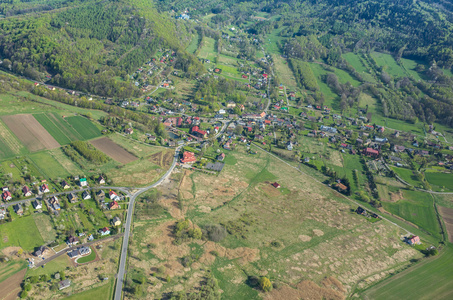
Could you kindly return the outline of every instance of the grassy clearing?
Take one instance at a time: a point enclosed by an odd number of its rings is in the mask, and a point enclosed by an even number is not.
[[[43,245],[43,239],[42,239],[34,220],[32,216],[28,216],[26,217],[17,218],[12,222],[10,222],[0,225],[0,249],[5,247],[12,246],[18,246],[22,247],[26,251],[32,251],[35,247]]]
[[[48,151],[49,154],[70,174],[74,175],[81,174],[83,173],[79,167],[70,159],[66,156],[60,148],[56,148],[58,149],[53,149]]]
[[[190,43],[186,49],[186,51],[193,54],[194,53],[195,53],[198,48],[198,44],[199,38],[198,32],[195,32]]]
[[[56,273],[57,272],[65,270],[65,269],[71,265],[69,259],[70,258],[66,255],[62,255],[44,265],[44,268],[37,268],[29,269],[27,272],[27,276],[43,275],[44,274],[52,275]]]
[[[384,71],[396,78],[403,77],[408,75],[405,71],[405,70],[400,67],[393,57],[389,54],[382,53],[376,52],[371,53],[371,55],[375,60],[379,67],[384,67]]]
[[[370,299],[448,299],[453,297],[453,266],[453,246],[449,244],[444,249],[439,256],[427,259],[415,266],[399,274],[388,279],[364,292],[363,295]]]
[[[41,213],[39,214],[35,214],[34,213],[33,218],[42,238],[45,242],[50,242],[54,240],[55,240],[56,234],[55,228],[53,226],[51,222],[50,216],[46,213]]]
[[[207,37],[203,37],[203,38],[201,42],[201,47],[197,56],[203,59],[208,59],[212,61],[210,62],[215,62],[215,60],[217,52],[215,48],[215,40],[212,38]]]
[[[79,116],[74,116],[72,117],[67,117],[65,120],[82,136],[84,140],[87,140],[95,138],[101,136],[101,132],[100,131],[91,121],[86,118]]]
[[[439,223],[438,223],[435,210],[433,206],[433,200],[430,194],[413,191],[403,191],[404,197],[405,198],[395,203],[384,202],[383,206],[386,210],[415,224],[433,236],[439,239],[441,239]]]
[[[338,109],[338,105],[335,106],[334,103],[338,98],[338,97],[323,80],[323,76],[327,75],[328,72],[322,67],[322,65],[315,63],[309,63],[312,70],[317,80],[320,90],[323,94],[325,98],[325,105],[326,105],[335,109]]]
[[[34,153],[29,156],[39,169],[49,178],[61,177],[63,178],[67,177],[71,175],[57,160],[46,151]]]
[[[428,172],[426,172],[425,175],[427,181],[432,185],[434,185],[440,187],[445,187],[446,189],[453,190],[453,174],[449,173]]]
[[[294,89],[297,87],[297,83],[295,79],[294,75],[292,71],[289,67],[286,60],[284,59],[279,55],[273,55],[273,60],[275,64],[276,71],[282,83],[288,87]]]
[[[152,145],[144,144],[132,139],[128,138],[125,137],[119,134],[111,134],[113,135],[109,135],[109,137],[112,141],[116,143],[134,155],[140,158],[141,157],[145,157],[161,151],[165,149],[166,148],[153,146]]]
[[[402,58],[400,59],[401,63],[407,72],[416,80],[420,80],[422,79],[420,75],[415,69],[417,67],[418,63],[418,62],[413,60]]]

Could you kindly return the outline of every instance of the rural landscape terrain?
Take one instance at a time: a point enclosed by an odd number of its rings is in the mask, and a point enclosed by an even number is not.
[[[145,0],[19,0],[0,3],[0,300],[25,299],[270,299],[453,299],[453,49],[453,5],[443,0],[361,1]]]

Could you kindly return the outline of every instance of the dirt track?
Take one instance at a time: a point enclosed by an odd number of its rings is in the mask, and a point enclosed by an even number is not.
[[[126,164],[136,160],[138,158],[137,157],[133,155],[117,144],[113,142],[113,141],[106,137],[103,137],[89,142],[99,150],[103,152],[110,157],[115,160],[121,163]]]
[[[4,281],[0,283],[0,299],[3,300],[13,300],[19,298],[18,295],[21,290],[20,286],[24,278],[27,269],[23,269],[12,276],[8,278]]]
[[[453,210],[452,208],[442,207],[439,206],[439,210],[443,219],[445,223],[447,232],[449,239],[449,241],[453,243]]]
[[[5,116],[1,118],[4,122],[25,146],[31,151],[37,151],[45,149],[52,149],[60,147],[59,143],[55,140],[37,120],[30,114],[18,114],[20,115]]]

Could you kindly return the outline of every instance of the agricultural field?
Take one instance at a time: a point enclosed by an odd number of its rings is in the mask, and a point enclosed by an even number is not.
[[[60,145],[32,115],[28,114],[23,114],[19,115],[3,116],[2,119],[3,121],[9,128],[27,148],[31,151],[36,151],[46,149],[51,149],[59,147]]]
[[[349,52],[342,55],[342,56],[362,77],[366,82],[370,82],[374,83],[376,82],[375,78],[374,78],[371,70],[372,70],[368,63],[362,56],[362,54],[358,54],[351,52]]]
[[[16,155],[20,154],[24,154],[28,151],[25,148],[9,130],[4,123],[0,120],[0,159],[2,159]]]
[[[73,116],[71,117],[66,117],[65,119],[77,132],[82,138],[84,140],[88,140],[101,136],[101,132],[100,131],[91,121],[86,118],[79,116]]]
[[[174,179],[159,188],[162,194],[158,203],[167,210],[171,217],[165,214],[148,219],[137,219],[131,246],[128,276],[133,277],[135,273],[143,273],[147,280],[155,284],[146,287],[146,291],[150,296],[168,292],[176,288],[189,291],[199,282],[204,270],[211,269],[217,279],[226,299],[259,299],[262,295],[256,288],[247,284],[248,276],[265,276],[282,287],[271,293],[270,297],[283,299],[290,286],[299,286],[299,293],[320,293],[321,297],[343,299],[361,279],[366,279],[367,284],[361,283],[361,289],[388,276],[391,269],[397,270],[408,265],[411,258],[418,258],[422,255],[399,240],[404,231],[384,221],[372,223],[352,212],[357,207],[333,191],[322,187],[311,178],[298,172],[274,158],[260,151],[255,155],[246,154],[241,146],[236,150],[227,152],[226,164],[220,176],[214,176],[196,172],[179,170],[173,175]],[[228,233],[225,238],[218,241],[202,241],[191,239],[176,243],[172,229],[176,221],[187,217],[196,228],[220,224],[226,228]],[[275,181],[283,185],[279,190],[270,184]],[[148,276],[148,269],[157,272],[155,276]],[[167,283],[163,278],[170,276],[171,282]],[[181,257],[186,258],[182,264]]]
[[[37,153],[31,154],[29,156],[35,164],[38,169],[49,179],[54,179],[58,177],[65,178],[71,175],[53,156],[46,151],[42,151]]]
[[[61,128],[63,127],[57,125],[49,119],[49,114],[36,114],[34,115],[33,115],[38,122],[57,140],[60,145],[64,145],[68,144],[72,141],[66,134],[62,132]]]
[[[409,169],[402,168],[391,166],[390,168],[402,179],[411,185],[416,187],[420,187],[422,184],[413,173],[415,172]]]
[[[103,137],[103,138],[92,140],[91,143],[94,146],[99,150],[103,152],[116,161],[121,162],[119,163],[126,164],[134,161],[138,158],[133,155],[125,149],[120,146],[107,137]]]
[[[440,189],[444,189],[452,191],[453,189],[453,174],[449,173],[431,172],[425,172],[425,177],[428,182],[433,186],[437,187]]]
[[[364,292],[362,295],[369,299],[408,299],[412,298],[423,299],[451,299],[453,296],[453,270],[451,267],[453,264],[453,245],[447,244],[439,255],[425,260],[399,274],[391,277]]]
[[[439,223],[437,219],[432,196],[428,193],[405,190],[401,193],[403,194],[402,199],[395,202],[386,202],[382,203],[384,209],[393,214],[403,218],[408,221],[418,226],[437,239],[441,239]]]

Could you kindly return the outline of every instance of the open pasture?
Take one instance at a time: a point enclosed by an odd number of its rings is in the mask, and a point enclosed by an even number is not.
[[[68,144],[72,141],[66,134],[62,132],[61,127],[62,126],[58,126],[52,122],[48,116],[49,114],[34,114],[33,116],[59,143],[60,145],[64,145]]]
[[[453,174],[451,173],[428,172],[427,172],[425,174],[426,179],[431,185],[436,186],[440,188],[444,188],[449,190],[453,190]]]
[[[113,159],[123,164],[126,164],[136,160],[137,157],[130,153],[107,137],[104,137],[99,139],[93,140],[90,143],[98,149]]]
[[[60,145],[32,115],[28,114],[19,114],[21,115],[3,116],[2,119],[5,123],[24,145],[31,151],[36,151],[46,149],[51,149],[59,147]]]

